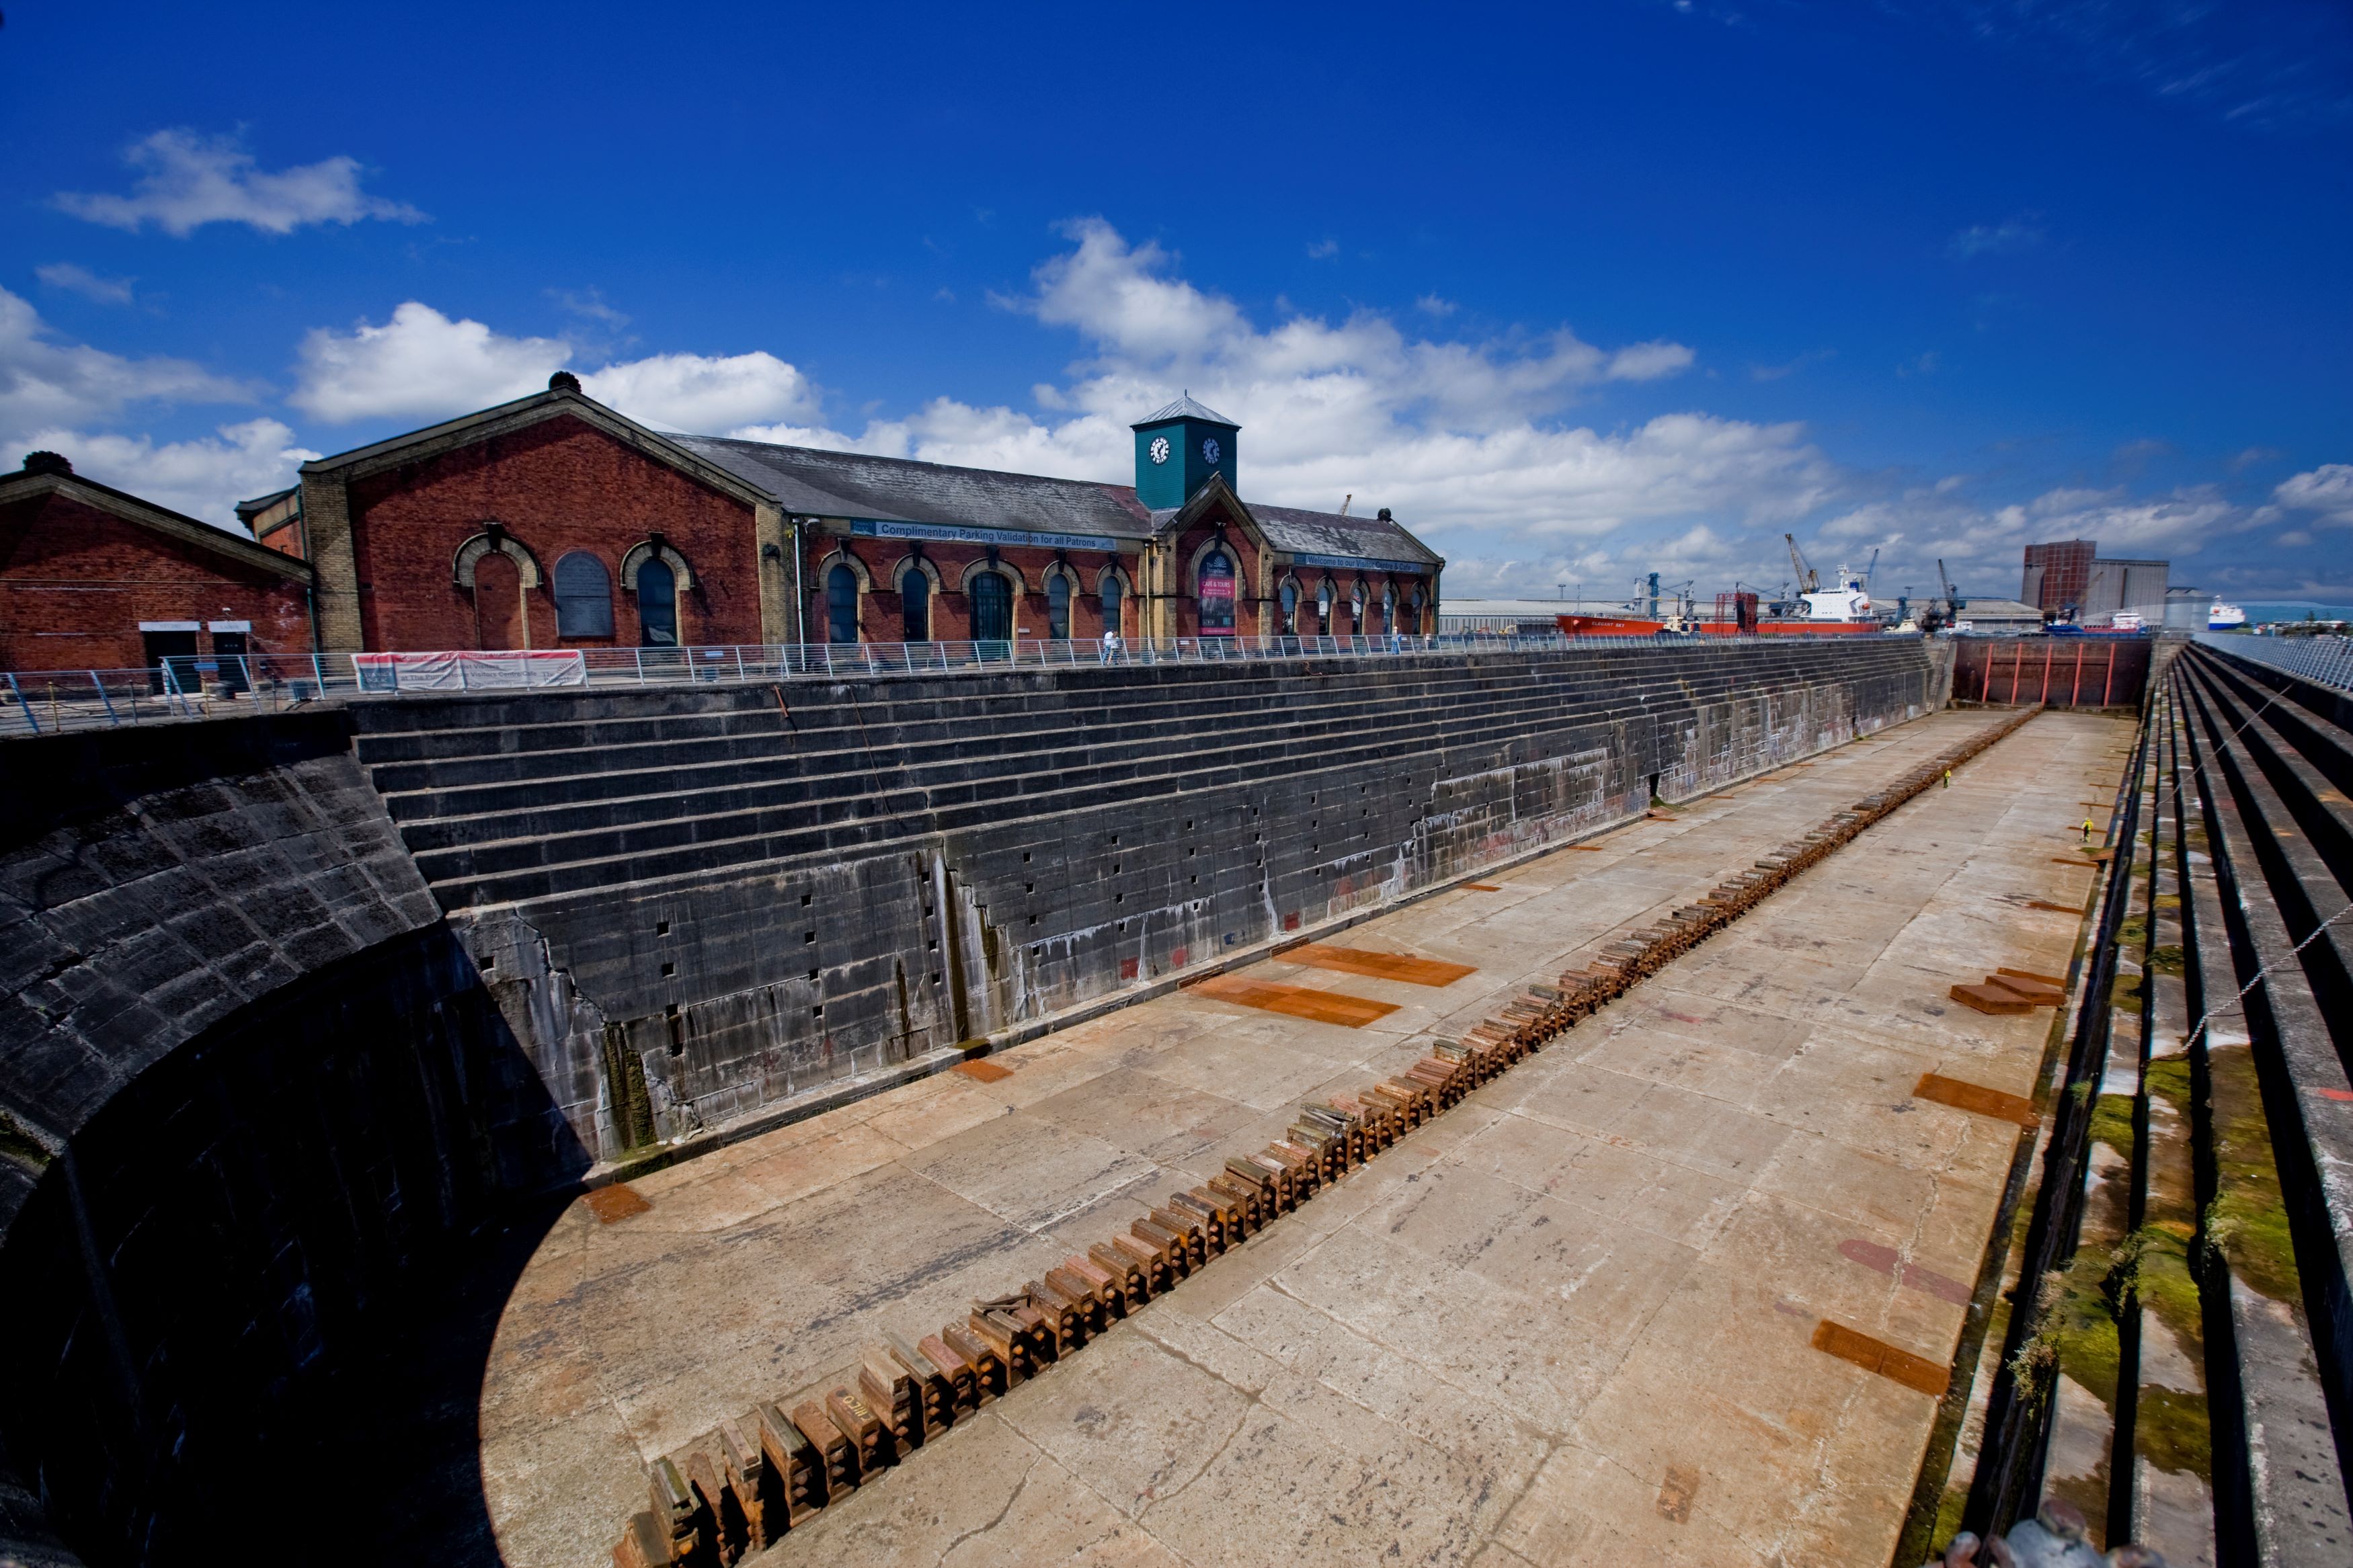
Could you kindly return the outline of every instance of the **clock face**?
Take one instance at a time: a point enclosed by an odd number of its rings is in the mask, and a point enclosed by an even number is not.
[[[1214,437],[1203,439],[1201,449],[1204,460],[1212,466],[1219,462],[1221,449],[1219,442]]]
[[[1156,437],[1150,444],[1148,450],[1151,460],[1156,465],[1166,464],[1171,453],[1171,446],[1166,437]]]

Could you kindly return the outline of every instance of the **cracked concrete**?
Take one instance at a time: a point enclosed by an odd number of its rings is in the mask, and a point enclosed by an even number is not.
[[[1892,1550],[1935,1410],[1932,1398],[1811,1348],[1823,1318],[1942,1363],[1952,1356],[1963,1307],[1906,1277],[1975,1280],[2018,1129],[1910,1096],[1925,1071],[2030,1093],[2048,1017],[1987,1017],[1949,1005],[1946,987],[2002,966],[2063,972],[2077,921],[2031,902],[2080,903],[2091,874],[2051,863],[2075,829],[2073,802],[2114,788],[2117,720],[2043,716],[1614,1005],[1303,1207],[774,1546],[763,1563],[1881,1563]],[[1513,870],[1494,892],[1456,890],[1354,930],[1345,943],[1479,966],[1443,989],[1271,962],[1248,974],[1389,1003],[1398,1010],[1360,1029],[1270,1015],[1180,992],[994,1057],[1013,1075],[987,1085],[948,1073],[720,1152],[637,1183],[651,1209],[607,1226],[576,1205],[524,1273],[500,1328],[481,1404],[483,1488],[505,1561],[535,1568],[601,1563],[641,1494],[640,1459],[691,1445],[757,1397],[794,1401],[841,1381],[862,1340],[925,1331],[1126,1224],[1142,1204],[1276,1136],[1302,1096],[1358,1087],[1420,1054],[1415,1041],[1483,1016],[1501,994],[1554,975],[1991,717],[1949,712]]]

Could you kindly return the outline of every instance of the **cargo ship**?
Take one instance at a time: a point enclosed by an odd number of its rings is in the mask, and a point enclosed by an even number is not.
[[[1701,616],[1694,605],[1689,612],[1668,616],[1560,615],[1556,620],[1562,634],[1572,637],[1717,636],[1831,636],[1876,634],[1886,629],[1875,616],[1861,575],[1841,565],[1836,576],[1837,589],[1802,594],[1803,615],[1769,616],[1757,615],[1757,595],[1719,595],[1715,616]],[[1746,608],[1728,614],[1735,601],[1745,601]]]

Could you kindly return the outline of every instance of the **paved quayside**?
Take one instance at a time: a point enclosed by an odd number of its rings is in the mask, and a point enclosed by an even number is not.
[[[2064,973],[2093,870],[2073,849],[2086,803],[2113,795],[2130,726],[2094,715],[2044,714],[1594,1017],[1104,1335],[794,1531],[760,1561],[779,1563],[1194,1563],[1525,1562],[1885,1563],[1900,1528],[1937,1403],[1919,1387],[1950,1362],[2019,1135],[2018,1123],[1914,1095],[1925,1074],[2013,1095],[2031,1094],[2052,1014],[1985,1016],[1947,998],[2000,968]],[[525,1269],[501,1322],[480,1404],[482,1484],[502,1555],[520,1568],[598,1564],[645,1494],[642,1463],[703,1439],[758,1398],[792,1405],[850,1378],[861,1345],[890,1331],[915,1337],[1101,1240],[1167,1194],[1280,1138],[1303,1099],[1362,1089],[1526,986],[1556,976],[2003,714],[1947,712],[1876,737],[1330,937],[1328,946],[1472,967],[1471,973],[1324,953],[1254,966],[1233,978],[1335,999],[1213,984],[1160,998],[653,1175],[567,1212]]]

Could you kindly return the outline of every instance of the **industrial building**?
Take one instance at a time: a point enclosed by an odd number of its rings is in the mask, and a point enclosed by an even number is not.
[[[2045,619],[2067,620],[2082,626],[2105,626],[2119,613],[2137,615],[2149,626],[2165,625],[2168,602],[2168,561],[2099,557],[2095,541],[2074,540],[2026,545],[2020,600],[2040,611]]]

